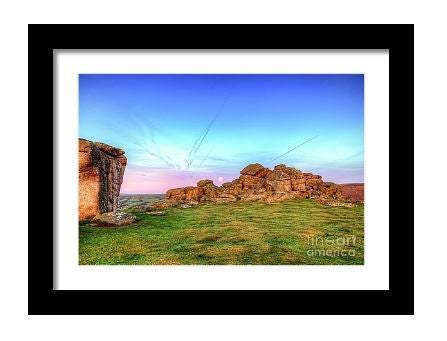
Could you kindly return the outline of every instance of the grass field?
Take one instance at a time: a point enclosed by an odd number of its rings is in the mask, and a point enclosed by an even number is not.
[[[324,206],[312,200],[302,199],[269,204],[257,202],[243,202],[200,205],[189,208],[172,208],[167,210],[165,216],[151,216],[143,212],[135,212],[138,218],[137,223],[125,228],[118,229],[95,227],[86,224],[80,225],[79,253],[81,264],[256,264],[363,264],[364,250],[364,205],[357,205],[351,208]]]

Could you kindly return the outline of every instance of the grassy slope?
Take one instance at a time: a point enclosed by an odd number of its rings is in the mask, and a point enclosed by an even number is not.
[[[186,209],[176,208],[168,209],[166,216],[150,216],[144,213],[137,213],[139,221],[131,227],[120,229],[102,228],[80,225],[80,264],[363,264],[363,205],[358,205],[352,208],[324,206],[312,200],[294,200],[271,204],[255,202],[240,202],[228,204],[214,204],[202,205]],[[339,249],[355,251],[355,256],[308,255],[308,249],[335,250]],[[322,240],[351,237],[356,236],[355,245],[342,246]],[[312,247],[310,238],[318,238],[319,247]]]

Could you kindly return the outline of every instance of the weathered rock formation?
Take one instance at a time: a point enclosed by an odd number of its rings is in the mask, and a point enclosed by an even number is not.
[[[352,183],[348,184],[344,184],[340,185],[341,187],[342,192],[342,196],[345,200],[353,202],[363,202],[364,200],[364,184],[362,183]]]
[[[102,143],[89,141],[84,139],[79,139],[79,220],[90,219],[101,213],[116,211],[117,203],[121,185],[127,160],[123,150]]]
[[[230,182],[224,183],[219,187],[214,185],[212,180],[200,180],[195,187],[176,188],[167,191],[165,200],[158,201],[151,205],[152,209],[159,209],[186,203],[191,204],[197,204],[203,202],[214,202],[255,201],[273,202],[297,198],[309,198],[316,199],[322,202],[343,201],[352,201],[342,195],[342,186],[329,182],[324,182],[320,175],[315,175],[311,173],[304,173],[294,168],[281,164],[276,166],[271,170],[259,164],[251,164],[240,171],[240,177]]]

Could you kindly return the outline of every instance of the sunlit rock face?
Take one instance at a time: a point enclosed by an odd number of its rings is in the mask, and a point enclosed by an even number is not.
[[[212,180],[201,180],[197,183],[197,187],[187,187],[168,190],[166,194],[166,199],[152,204],[153,208],[174,206],[180,204],[197,204],[203,202],[215,202],[219,203],[223,202],[242,201],[262,201],[267,203],[298,198],[309,198],[318,200],[323,203],[337,201],[348,201],[363,202],[363,192],[358,191],[356,196],[352,195],[340,185],[329,182],[324,182],[321,176],[310,173],[304,173],[294,168],[281,164],[276,166],[271,170],[259,164],[251,164],[240,171],[241,175],[236,179],[230,182],[223,183],[220,187],[215,185]]]
[[[84,139],[79,139],[79,220],[85,220],[90,219],[101,213],[116,211],[117,207],[118,198],[127,161],[123,150],[102,143],[89,141]]]
[[[362,183],[353,183],[349,184],[345,184],[341,185],[342,195],[343,197],[352,202],[363,202],[364,200],[364,184]]]

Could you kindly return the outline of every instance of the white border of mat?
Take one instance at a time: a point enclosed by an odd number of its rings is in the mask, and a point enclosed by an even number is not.
[[[109,51],[55,51],[55,107],[57,147],[55,153],[57,177],[56,191],[57,199],[57,211],[55,229],[55,289],[388,289],[389,238],[388,211],[388,148],[389,144],[388,123],[388,51],[346,52],[293,50],[269,52],[265,51],[129,51],[125,52]],[[364,73],[365,80],[365,265],[361,266],[78,266],[78,255],[78,77],[79,73]]]

